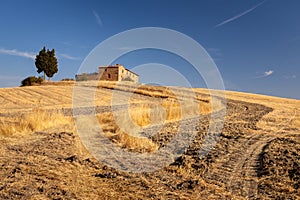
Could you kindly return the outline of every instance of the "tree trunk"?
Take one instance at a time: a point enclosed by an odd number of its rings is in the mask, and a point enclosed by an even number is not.
[[[46,80],[46,76],[44,71],[44,82]]]

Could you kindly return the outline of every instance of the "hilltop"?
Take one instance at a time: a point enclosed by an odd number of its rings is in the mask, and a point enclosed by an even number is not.
[[[254,94],[226,91],[226,101],[219,97],[214,104],[216,109],[212,109],[212,97],[207,89],[170,88],[159,86],[120,84],[109,82],[84,82],[75,89],[73,83],[0,89],[0,163],[1,167],[0,178],[0,199],[7,199],[248,199],[264,199],[283,198],[296,199],[300,197],[300,101]],[[107,138],[116,146],[127,151],[140,154],[147,153],[153,154],[166,146],[181,131],[194,131],[195,136],[184,152],[170,164],[152,172],[134,173],[117,169],[98,161],[83,145],[77,131],[85,127],[75,127],[74,112],[74,101],[82,104],[76,104],[76,113],[85,116],[90,115],[90,94],[94,94],[96,99],[92,101],[95,108],[96,116]],[[221,111],[226,107],[226,114],[222,130],[217,135],[216,143],[206,156],[202,157],[200,155],[211,120],[211,116]],[[121,116],[127,109],[131,118],[144,134],[143,137],[135,137],[125,131],[133,127],[127,125],[124,130],[120,127],[120,123],[113,117],[113,113]],[[180,105],[181,100],[200,106],[198,110],[189,105]],[[111,108],[113,98],[118,100],[113,103],[116,110]],[[128,123],[123,117],[121,123]],[[156,108],[161,108],[164,112],[157,111]],[[180,129],[182,123],[184,128]],[[161,126],[162,118],[164,122]]]

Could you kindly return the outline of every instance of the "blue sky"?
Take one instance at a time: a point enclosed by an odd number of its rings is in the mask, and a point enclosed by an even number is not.
[[[21,80],[31,75],[37,75],[33,57],[45,46],[50,49],[55,48],[59,63],[59,73],[54,76],[52,80],[59,80],[63,78],[73,78],[85,58],[93,48],[106,39],[120,32],[135,28],[146,27],[160,27],[172,29],[183,33],[194,39],[205,48],[214,60],[223,78],[226,89],[300,99],[299,85],[300,87],[300,1],[296,0],[203,0],[173,1],[163,0],[78,1],[63,1],[55,0],[51,1],[25,0],[0,0],[0,87],[7,87],[18,86]],[[164,52],[152,50],[146,50],[141,52],[134,52],[120,58],[116,63],[120,63],[130,68],[147,63],[161,63],[178,69],[185,76],[190,77],[191,84],[196,87],[206,87],[202,83],[197,81],[192,70],[188,70],[188,63]]]

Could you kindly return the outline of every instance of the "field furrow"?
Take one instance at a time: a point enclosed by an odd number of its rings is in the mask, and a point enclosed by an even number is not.
[[[121,199],[187,199],[300,199],[300,173],[299,169],[300,141],[300,116],[299,101],[235,92],[227,92],[227,99],[217,98],[219,106],[226,103],[226,115],[223,120],[224,126],[217,132],[211,132],[210,126],[220,122],[220,118],[214,119],[210,116],[219,116],[225,107],[212,111],[211,106],[211,98],[207,89],[192,89],[197,92],[195,99],[189,88],[174,88],[174,94],[169,88],[142,85],[136,90],[134,86],[123,83],[119,85],[111,83],[84,82],[78,86],[49,86],[0,89],[0,129],[3,133],[0,137],[0,199],[84,199]],[[196,102],[203,107],[202,112],[193,112],[179,103],[182,100]],[[175,151],[167,158],[168,162],[157,162],[157,153],[169,148]],[[152,166],[155,170],[135,174],[132,169],[149,170]],[[74,120],[83,121],[74,128]],[[39,129],[41,124],[48,129]],[[97,153],[101,153],[102,157],[98,158]],[[91,154],[91,147],[96,154]],[[101,125],[102,131],[96,128]],[[184,145],[187,138],[188,145]],[[168,144],[175,144],[172,148]]]

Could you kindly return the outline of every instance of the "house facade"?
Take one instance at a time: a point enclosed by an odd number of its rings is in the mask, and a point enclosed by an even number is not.
[[[99,67],[98,71],[99,77],[100,75],[100,80],[113,81],[131,81],[137,83],[138,81],[139,75],[127,69],[123,66],[119,64],[114,65],[116,66],[103,66]]]
[[[119,64],[108,66],[102,66],[98,68],[98,73],[86,74],[75,75],[76,81],[95,80],[114,81],[130,81],[136,83],[138,83],[139,75],[133,72],[126,68],[122,65]]]

